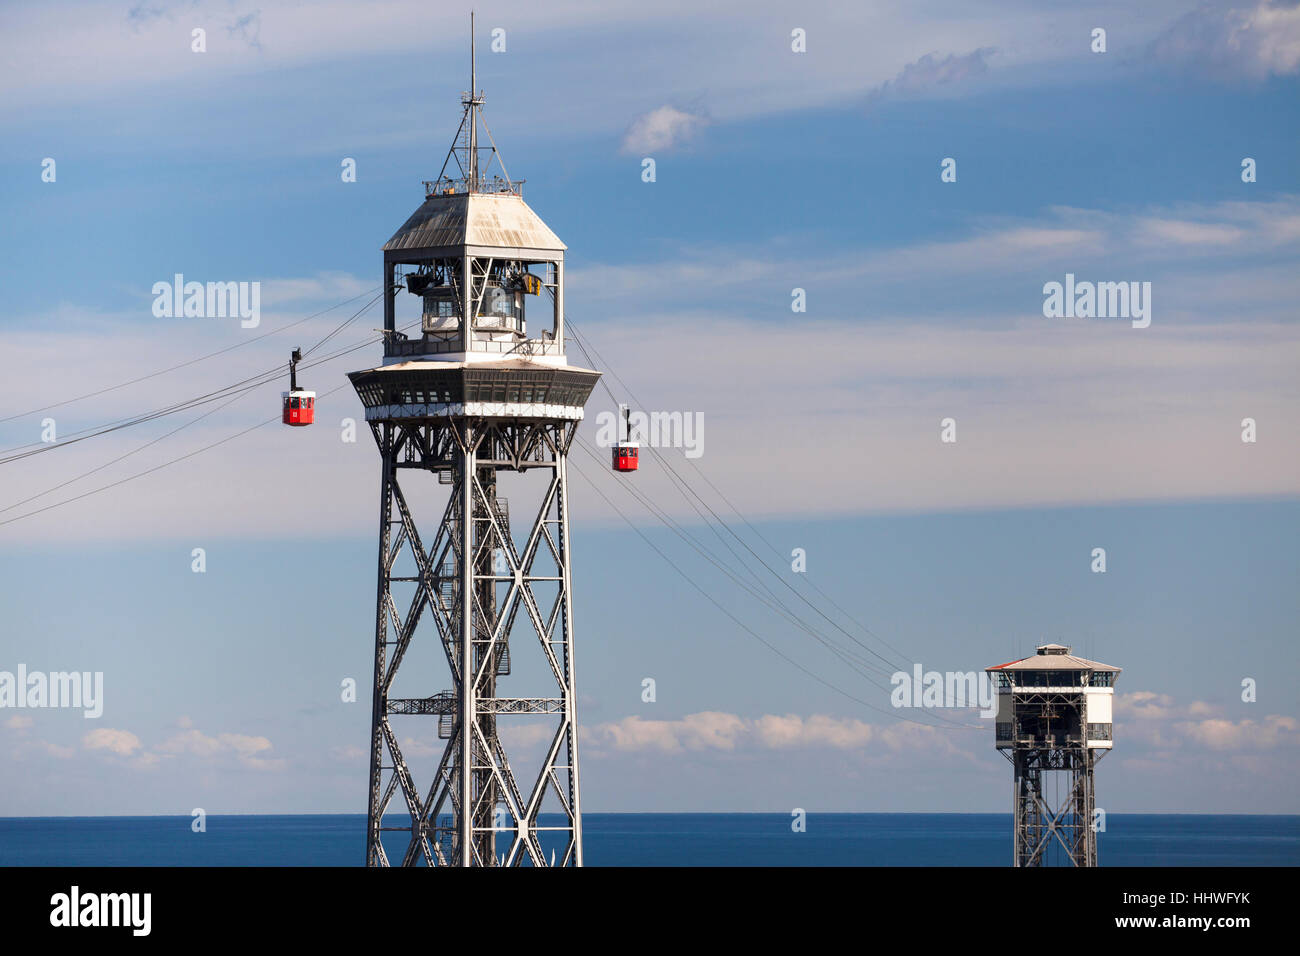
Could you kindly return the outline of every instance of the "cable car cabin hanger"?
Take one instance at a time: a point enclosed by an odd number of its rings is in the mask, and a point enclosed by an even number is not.
[[[615,472],[631,472],[638,470],[639,454],[639,444],[631,439],[630,412],[629,405],[619,405],[619,411],[624,423],[624,438],[616,442],[612,450],[612,467]]]
[[[292,352],[290,366],[290,390],[282,393],[283,406],[282,415],[282,423],[292,426],[304,426],[312,424],[314,420],[314,408],[316,392],[304,389],[300,389],[296,381],[296,366],[302,357],[300,348]]]

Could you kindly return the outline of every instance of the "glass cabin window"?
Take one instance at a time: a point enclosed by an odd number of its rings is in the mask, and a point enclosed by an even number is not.
[[[423,307],[422,330],[426,332],[433,331],[443,331],[458,328],[460,319],[460,311],[454,291],[443,287],[423,297]]]
[[[476,325],[481,328],[499,328],[505,330],[522,330],[524,315],[524,294],[522,290],[510,290],[497,286],[488,286],[483,296]]]

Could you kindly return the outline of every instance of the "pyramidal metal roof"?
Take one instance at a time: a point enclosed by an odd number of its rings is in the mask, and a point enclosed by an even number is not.
[[[1070,655],[1071,648],[1058,644],[1046,644],[1038,647],[1035,655],[1011,662],[986,668],[986,671],[1055,670],[1085,670],[1120,673],[1121,668]]]
[[[549,251],[564,251],[567,247],[521,197],[511,192],[492,193],[468,191],[431,195],[382,248],[385,252],[419,250],[448,247],[472,246]]]

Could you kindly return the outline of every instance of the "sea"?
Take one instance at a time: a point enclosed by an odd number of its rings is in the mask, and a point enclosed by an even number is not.
[[[1002,866],[1011,864],[1012,819],[1008,814],[911,813],[808,813],[800,831],[790,813],[594,813],[583,814],[585,864],[589,866]],[[0,866],[362,866],[365,854],[365,816],[360,814],[307,814],[303,815],[208,815],[202,832],[194,832],[189,816],[0,818]],[[1125,814],[1109,813],[1099,837],[1099,859],[1102,866],[1291,866],[1300,864],[1300,815]],[[400,850],[388,843],[389,853],[400,857]]]

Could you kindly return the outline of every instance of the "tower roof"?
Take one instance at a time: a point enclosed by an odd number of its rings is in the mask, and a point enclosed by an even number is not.
[[[430,195],[383,247],[385,253],[468,246],[517,250],[564,251],[567,247],[528,205],[514,192],[454,192]]]
[[[1084,670],[1119,673],[1121,668],[1074,656],[1069,653],[1071,649],[1067,646],[1058,644],[1045,644],[1039,646],[1035,655],[1007,663],[986,668],[986,671],[1065,670]]]

